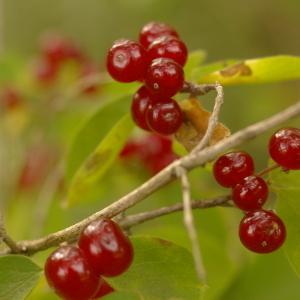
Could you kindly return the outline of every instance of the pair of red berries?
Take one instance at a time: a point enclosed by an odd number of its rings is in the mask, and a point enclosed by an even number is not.
[[[187,59],[188,50],[186,46],[180,39],[178,34],[175,29],[163,23],[152,22],[145,25],[140,32],[139,39],[139,43],[129,40],[119,40],[114,43],[107,56],[107,69],[110,75],[116,80],[122,82],[142,81],[145,84],[134,94],[131,109],[132,117],[136,124],[141,128],[148,131],[152,131],[164,135],[169,135],[173,134],[178,130],[182,123],[182,113],[180,108],[176,101],[170,98],[183,88],[184,80],[184,74],[183,67]]]
[[[73,300],[85,300],[96,299],[114,291],[101,276],[109,277],[118,276],[127,270],[132,262],[133,258],[133,248],[131,242],[116,223],[109,219],[101,219],[91,223],[84,229],[79,238],[78,246],[72,245],[60,247],[49,256],[45,264],[45,273],[48,283],[62,299]]]
[[[286,231],[284,223],[274,212],[263,210],[262,207],[268,196],[268,187],[266,182],[260,177],[253,175],[254,171],[254,164],[250,155],[244,152],[232,152],[221,156],[214,164],[214,175],[218,183],[223,186],[232,188],[232,199],[235,205],[247,213],[240,223],[239,235],[241,241],[246,248],[258,253],[266,253],[271,252],[279,248],[284,242],[286,235]],[[269,142],[269,151],[270,155],[275,162],[286,170],[300,170],[300,130],[296,128],[284,128],[274,133]]]
[[[120,153],[120,158],[126,161],[132,159],[136,159],[141,162],[146,169],[152,174],[156,174],[179,157],[173,152],[172,147],[172,140],[168,137],[163,136],[154,134],[150,134],[140,139],[133,139],[128,141]]]

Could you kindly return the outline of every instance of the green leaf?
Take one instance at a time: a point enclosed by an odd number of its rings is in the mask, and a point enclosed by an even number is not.
[[[283,219],[287,229],[287,239],[284,245],[285,252],[288,258],[288,259],[296,273],[300,276],[300,206],[300,188],[299,184],[300,180],[300,171],[289,171],[289,173],[285,173],[279,169],[272,171],[271,176],[271,186],[277,196],[277,209],[279,216]]]
[[[75,137],[73,141],[67,158],[66,175],[66,179],[69,180],[73,177],[75,173],[84,161],[95,149],[99,143],[108,133],[115,124],[129,111],[130,107],[131,96],[128,95],[105,103],[90,117],[88,119],[79,130]]]
[[[100,179],[106,172],[113,163],[129,136],[134,127],[131,116],[127,114],[115,125],[103,139],[95,150],[84,162],[75,174],[70,186],[68,196],[68,203],[71,204],[78,202],[87,191],[97,184]]]
[[[184,70],[186,80],[192,80],[192,78],[191,77],[194,70],[195,69],[199,68],[199,67],[204,61],[206,57],[207,56],[205,51],[201,50],[197,50],[192,52],[191,52],[188,57]]]
[[[129,292],[122,292],[116,291],[112,293],[106,296],[105,295],[105,300],[122,300],[126,299],[135,300],[139,300],[144,299],[133,293]]]
[[[245,60],[230,65],[217,71],[204,75],[201,74],[201,68],[199,68],[200,73],[198,78],[195,79],[199,82],[212,83],[217,81],[224,85],[251,84],[266,83],[290,80],[296,80],[300,79],[300,57],[283,55],[279,55],[277,56],[269,57]]]
[[[230,59],[232,60],[224,60],[211,63],[200,66],[201,67],[194,68],[190,76],[190,80],[193,81],[197,81],[207,75],[220,70],[228,67],[235,64],[238,61],[236,60]]]
[[[28,258],[24,256],[14,255],[9,255],[0,257],[0,300],[21,300],[25,298],[31,291],[37,283],[41,275],[41,268],[39,267]]]
[[[248,264],[246,268],[242,269],[232,284],[219,300],[264,300],[268,299],[277,300],[296,300],[295,295],[300,295],[300,289],[299,280],[296,275],[291,269],[286,259],[284,259],[283,251],[277,251],[267,255],[260,256],[256,254],[255,260]]]
[[[144,237],[136,237],[132,239],[135,251],[135,256],[133,264],[127,272],[123,275],[109,280],[114,287],[120,291],[129,291],[140,296],[140,299],[147,300],[154,300],[177,299],[175,300],[200,299],[202,292],[201,285],[198,283],[194,268],[194,264],[192,256],[189,251],[170,242],[156,238]]]
[[[4,55],[6,56],[1,56],[0,59],[0,85],[7,82],[11,83],[17,80],[20,73],[22,69],[23,67],[24,69],[24,64],[23,60],[19,57],[15,55],[9,54]]]

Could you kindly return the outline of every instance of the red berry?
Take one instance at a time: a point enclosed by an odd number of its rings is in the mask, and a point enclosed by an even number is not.
[[[149,62],[157,58],[167,58],[172,59],[178,63],[179,64],[183,66],[185,65],[187,59],[188,51],[186,46],[182,41],[177,38],[173,36],[163,36],[153,41],[153,43],[149,46],[148,51]]]
[[[97,274],[109,277],[116,276],[126,271],[132,262],[133,258],[133,248],[130,241],[122,231],[118,224],[109,219],[101,219],[93,222],[85,228],[81,234],[79,241],[79,246],[83,251]]]
[[[43,59],[39,61],[38,61],[36,65],[35,74],[37,79],[40,83],[47,84],[52,82],[56,79],[59,69],[57,64],[54,64],[48,61],[48,60]]]
[[[268,186],[265,181],[260,177],[252,175],[245,178],[234,187],[232,191],[232,198],[237,207],[243,210],[248,211],[261,209],[267,199],[268,195]]]
[[[178,33],[175,30],[175,29],[168,25],[160,22],[150,22],[143,27],[140,32],[139,39],[140,43],[146,48],[156,39],[162,36],[166,36],[167,35],[172,36],[179,37]]]
[[[183,120],[182,112],[177,102],[170,98],[168,102],[161,103],[159,102],[149,107],[146,113],[147,122],[150,128],[154,131],[160,134],[165,135],[170,135],[176,133],[182,124]]]
[[[214,176],[217,182],[221,185],[225,187],[233,187],[246,177],[252,175],[254,172],[254,164],[253,160],[251,156],[245,152],[231,152],[220,156],[214,164],[213,169]]]
[[[117,40],[109,51],[107,57],[107,69],[110,75],[116,80],[122,82],[132,82],[144,78],[145,73],[147,66],[147,54],[145,49],[139,44],[133,41],[127,40]]]
[[[0,99],[0,108],[1,106],[5,109],[9,111],[11,111],[15,109],[20,106],[22,102],[22,98],[18,91],[17,90],[13,88],[8,87],[2,90],[1,92]]]
[[[66,39],[61,37],[62,36],[54,35],[49,36],[49,35],[43,38],[41,46],[41,51],[47,60],[53,64],[57,64],[62,62],[66,57],[66,51],[67,53],[69,47],[69,43]]]
[[[129,140],[125,145],[118,156],[122,159],[126,159],[134,157],[138,155],[140,147],[140,144],[137,142],[133,140]]]
[[[166,167],[178,158],[178,157],[175,153],[171,152],[162,154],[161,155],[156,157],[151,160],[144,161],[144,163],[147,168],[152,174],[156,174]]]
[[[115,291],[104,279],[100,280],[102,281],[101,285],[98,291],[94,297],[93,298],[93,299],[97,299],[102,297]]]
[[[269,152],[273,160],[286,169],[296,170],[300,169],[300,129],[296,128],[283,128],[273,134],[269,142]]]
[[[57,158],[57,153],[52,148],[47,145],[41,144],[36,144],[29,149],[25,157],[25,161],[23,166],[22,166],[20,174],[18,180],[18,189],[23,190],[30,189],[36,186],[44,179],[51,168],[54,164]]]
[[[140,145],[139,156],[142,161],[150,161],[155,160],[159,157],[163,156],[165,154],[172,153],[172,140],[168,137],[163,136],[156,134],[150,134],[140,141]]]
[[[163,98],[167,98],[172,96],[176,94],[182,87],[184,82],[184,74],[182,66],[170,59],[164,58],[160,58],[152,61],[150,65],[147,70],[145,78],[145,83],[148,89],[154,94],[158,95]]]
[[[142,129],[149,131],[151,131],[146,121],[146,112],[148,109],[152,104],[154,100],[154,98],[150,93],[148,89],[144,86],[143,86],[134,94],[131,106],[131,111],[132,117],[137,126],[138,126]]]
[[[245,216],[241,221],[239,231],[240,240],[246,248],[254,252],[261,253],[267,253],[272,252],[276,250],[284,243],[286,236],[286,231],[285,226],[283,222],[275,213],[271,211],[261,210],[256,211],[248,212]]]
[[[82,251],[78,248],[74,246],[64,246],[53,252],[48,258],[45,265],[45,275],[49,284],[55,291],[58,295],[65,299],[72,300],[85,300],[90,299],[95,295],[99,288],[100,282],[98,277],[93,272]]]

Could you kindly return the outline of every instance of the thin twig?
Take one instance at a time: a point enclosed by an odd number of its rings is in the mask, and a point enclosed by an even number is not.
[[[215,89],[217,93],[214,106],[213,111],[209,119],[208,126],[206,132],[204,136],[199,143],[192,151],[192,152],[196,152],[201,150],[207,146],[211,138],[218,123],[218,119],[221,107],[224,101],[224,94],[222,85],[218,83],[215,84]]]
[[[119,222],[120,226],[124,229],[128,229],[132,227],[153,219],[176,212],[183,211],[183,206],[182,202],[175,204],[170,206],[162,207],[157,209],[136,214],[127,216]],[[220,196],[215,198],[204,200],[196,200],[191,202],[191,207],[194,209],[205,209],[215,207],[232,207],[232,205],[229,201],[231,197],[229,195]]]
[[[8,235],[6,230],[5,227],[3,217],[1,213],[0,214],[0,238],[9,248],[11,253],[19,253],[22,249],[21,250],[17,243]]]
[[[282,167],[278,164],[275,164],[271,166],[264,169],[258,173],[257,172],[257,176],[261,177],[276,169]]]
[[[207,94],[207,93],[216,89],[216,84],[197,84],[189,82],[185,82],[183,87],[180,92],[183,93],[188,93],[193,97]]]
[[[23,253],[28,255],[56,246],[65,241],[75,241],[78,237],[83,228],[87,226],[91,222],[102,217],[106,217],[111,218],[133,206],[140,202],[159,189],[168,183],[177,178],[175,171],[180,165],[187,170],[191,170],[212,160],[220,154],[229,149],[250,140],[272,128],[284,122],[300,115],[300,100],[293,105],[266,119],[249,126],[239,131],[227,138],[212,146],[208,147],[201,151],[195,153],[191,153],[184,157],[175,161],[156,175],[151,178],[146,182],[134,190],[103,209],[86,218],[71,226],[43,237],[39,239],[26,241],[20,241],[18,244],[22,250]]]
[[[178,176],[179,178],[180,176],[182,191],[183,204],[184,222],[192,247],[192,252],[194,260],[196,272],[198,277],[199,281],[203,283],[206,281],[206,274],[204,266],[200,248],[200,244],[194,222],[192,209],[191,202],[190,185],[187,174],[186,170],[180,166],[176,169]]]

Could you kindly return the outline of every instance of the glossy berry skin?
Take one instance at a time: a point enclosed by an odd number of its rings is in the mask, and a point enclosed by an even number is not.
[[[186,45],[182,41],[177,38],[173,36],[164,36],[154,40],[151,44],[148,49],[148,55],[149,61],[151,61],[157,58],[167,58],[171,59],[175,61],[179,64],[183,66],[185,65],[187,59],[188,51]]]
[[[226,187],[233,187],[241,181],[246,177],[252,175],[254,172],[254,163],[252,157],[248,153],[244,152],[231,152],[220,156],[214,164],[213,169],[214,176],[216,180],[221,186]]]
[[[236,185],[234,187],[232,190],[232,198],[236,206],[241,209],[245,211],[249,211],[261,209],[267,199],[268,195],[268,186],[265,181],[265,180],[260,177],[252,175],[245,178]]]
[[[145,86],[142,86],[134,95],[132,100],[131,109],[131,114],[134,121],[138,127],[147,131],[151,131],[151,130],[148,125],[146,119],[146,112],[151,105],[153,104],[154,100],[154,98],[149,91]]]
[[[170,59],[164,58],[160,58],[152,61],[147,70],[145,78],[145,84],[148,89],[154,94],[158,95],[163,98],[167,98],[172,96],[176,94],[183,86],[184,80],[184,74],[182,66]]]
[[[78,245],[85,254],[88,260],[93,267],[97,275],[102,275],[108,277],[118,276],[128,269],[133,259],[133,248],[131,242],[123,232],[117,223],[109,219],[102,219],[93,222],[86,227],[81,234]]]
[[[53,252],[48,258],[45,265],[45,275],[50,286],[50,287],[54,289],[56,293],[64,299],[71,300],[87,300],[92,298],[98,290],[100,286],[99,278],[94,274],[82,251],[78,247],[72,246],[64,246]]]
[[[261,210],[255,210],[257,211],[248,212],[245,216],[241,221],[239,229],[239,233],[240,239],[243,245],[248,249],[254,252],[259,253],[267,253],[272,252],[278,249],[284,243],[286,236],[286,231],[285,226],[283,222],[275,213],[271,211]]]
[[[300,169],[300,129],[296,128],[283,128],[273,134],[269,142],[269,152],[272,159],[285,169],[298,170]]]
[[[144,77],[147,66],[147,54],[145,49],[139,44],[133,41],[127,40],[119,40],[114,43],[112,47],[108,53],[106,62],[108,71],[111,76],[116,80],[120,82],[131,82],[143,79]]]
[[[95,296],[94,295],[93,299],[99,299],[106,295],[107,295],[115,291],[104,279],[99,280],[101,281],[101,285]]]
[[[146,48],[156,39],[162,36],[172,36],[179,37],[178,33],[175,30],[175,29],[168,25],[164,23],[158,22],[150,22],[143,27],[140,32],[139,39],[140,43]]]
[[[167,102],[162,102],[164,103],[159,102],[149,107],[146,113],[147,122],[150,128],[155,132],[162,135],[170,135],[176,133],[182,124],[183,120],[183,117],[181,109],[177,103],[177,102],[171,99]]]

